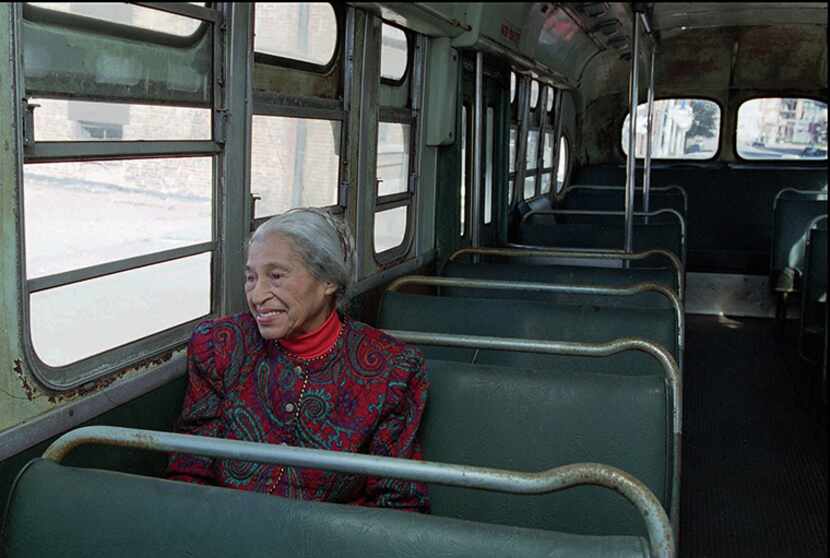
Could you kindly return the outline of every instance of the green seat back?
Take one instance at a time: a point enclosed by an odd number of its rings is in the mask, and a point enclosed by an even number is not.
[[[422,429],[425,459],[526,471],[537,471],[574,462],[601,462],[625,470],[647,485],[668,510],[670,486],[670,422],[663,379],[658,376],[621,376],[585,373],[581,368],[556,371],[474,365],[429,359],[430,394]],[[523,497],[433,485],[430,489],[434,514],[497,523],[586,534],[644,534],[644,523],[632,505],[618,494],[595,487],[580,487],[554,494]]]
[[[817,192],[804,192],[788,190],[781,192],[774,202],[771,265],[772,285],[775,285],[775,278],[783,269],[788,268],[802,273],[804,265],[804,247],[808,226],[815,217],[827,214],[827,203],[826,192],[823,197]],[[798,286],[797,281],[794,286]]]
[[[633,537],[590,537],[492,525],[397,511],[295,500],[223,488],[202,486],[108,471],[63,466],[44,460],[35,460],[22,471],[11,494],[2,536],[2,553],[5,558],[36,558],[47,557],[76,558],[107,557],[130,558],[239,556],[249,558],[287,556],[298,558],[359,558],[389,556],[401,558],[526,556],[531,557],[646,557],[647,548],[644,540]]]
[[[520,225],[517,243],[524,245],[533,245],[559,248],[620,250],[624,247],[625,227],[621,224],[593,224],[585,223],[569,224],[557,223],[553,215],[532,215],[528,220]],[[682,231],[679,223],[664,223],[633,224],[633,251],[637,252],[654,249],[668,250],[683,261]],[[650,258],[645,260],[632,262],[632,266],[643,267],[666,266],[665,258]]]
[[[674,311],[669,309],[558,305],[523,300],[444,297],[387,292],[383,298],[378,321],[379,327],[386,329],[559,341],[602,343],[625,337],[635,337],[651,341],[665,348],[677,359],[677,325]],[[558,370],[576,369],[611,374],[664,374],[662,366],[650,355],[636,351],[627,351],[607,357],[583,357],[421,345],[424,354],[430,358],[487,364]]]
[[[443,274],[449,277],[493,280],[548,283],[558,285],[595,286],[623,288],[642,283],[655,283],[677,292],[677,275],[668,269],[618,268],[602,268],[571,266],[542,266],[523,264],[471,263],[450,262],[443,268]],[[661,293],[649,292],[627,296],[556,294],[525,291],[452,287],[443,287],[440,292],[447,296],[470,296],[478,298],[516,298],[551,302],[557,304],[583,304],[604,306],[671,308],[670,301]]]

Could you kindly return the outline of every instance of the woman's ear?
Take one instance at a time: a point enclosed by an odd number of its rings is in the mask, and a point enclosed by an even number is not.
[[[332,295],[336,293],[337,291],[337,286],[335,283],[331,282],[325,282],[324,287],[324,294],[327,295]]]

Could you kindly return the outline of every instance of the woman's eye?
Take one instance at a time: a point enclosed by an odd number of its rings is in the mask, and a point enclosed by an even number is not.
[[[280,273],[276,272],[272,272],[270,275],[271,279],[274,280],[278,280],[282,278],[284,276]]]

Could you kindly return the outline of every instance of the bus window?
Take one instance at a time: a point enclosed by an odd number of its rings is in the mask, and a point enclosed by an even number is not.
[[[253,115],[252,124],[251,159],[251,192],[261,197],[256,205],[255,218],[279,214],[291,208],[303,206],[332,206],[338,203],[339,154],[341,121]]]
[[[213,159],[209,157],[187,157],[179,158],[25,164],[23,176],[26,276],[30,284],[30,307],[31,339],[38,357],[49,366],[62,366],[206,315],[210,310],[210,255],[205,245],[212,240],[213,204]],[[88,271],[120,261],[125,264],[103,276]],[[159,256],[151,265],[132,270],[134,258]],[[189,256],[173,260],[172,252],[191,251]]]
[[[718,150],[721,118],[721,110],[717,103],[708,100],[694,99],[663,99],[654,102],[652,136],[652,159],[712,159]],[[639,105],[637,109],[636,158],[645,158],[648,104],[644,103]],[[628,155],[628,139],[630,115],[627,115],[622,128],[621,139],[623,154]]]
[[[827,160],[827,103],[803,98],[760,98],[744,102],[738,109],[736,143],[737,153],[741,158],[756,160]]]
[[[559,195],[565,185],[569,163],[568,142],[566,137],[562,136],[560,139],[559,154],[559,158],[556,176],[556,194]]]
[[[466,150],[467,132],[467,105],[463,105],[461,115],[461,153],[460,164],[461,168],[459,188],[460,202],[460,215],[459,213],[460,227],[459,236],[463,237],[465,235],[466,215],[466,200],[467,154]]]
[[[528,133],[526,153],[526,174],[524,184],[523,198],[526,200],[532,198],[536,192],[536,170],[538,157],[539,137],[539,130],[530,129]]]
[[[106,22],[131,26],[143,29],[179,36],[189,36],[195,33],[202,21],[158,10],[146,8],[122,2],[32,2],[29,5],[86,17]],[[203,7],[205,3],[193,3]]]
[[[29,102],[37,106],[34,112],[35,137],[37,141],[162,140],[211,140],[211,113],[209,109],[171,106],[136,104],[93,102],[72,100],[31,98]]]
[[[290,60],[303,62],[320,67],[328,67],[333,61],[337,43],[337,18],[331,3],[270,3],[256,2],[255,7],[254,52]]]
[[[550,113],[553,109],[554,103],[554,90],[551,86],[547,86],[546,112]]]
[[[537,81],[533,80],[531,82],[531,86],[530,109],[535,110],[537,106],[539,98],[539,85]]]
[[[553,132],[546,132],[545,136],[543,154],[543,164],[540,193],[545,194],[549,193],[551,188],[551,177],[553,173],[554,151],[553,153],[554,141],[554,136]]]
[[[485,168],[484,213],[483,220],[484,224],[488,224],[492,222],[492,213],[493,205],[492,200],[493,196],[494,156],[494,128],[495,124],[494,113],[494,107],[488,106],[486,112],[485,132],[486,136],[484,153],[485,157]]]
[[[382,28],[381,61],[380,75],[382,79],[388,80],[394,82],[400,82],[406,74],[408,63],[408,50],[406,34],[399,28],[383,23]]]
[[[382,196],[407,192],[408,188],[409,166],[409,150],[410,126],[406,124],[379,122],[378,127],[377,160],[377,175],[378,183],[377,196]]]
[[[510,71],[510,101],[511,105],[514,102],[516,94],[516,76],[515,72]]]
[[[388,210],[375,212],[374,237],[374,243],[375,253],[380,253],[400,246],[403,242],[406,235],[407,217],[408,207],[399,207]]]

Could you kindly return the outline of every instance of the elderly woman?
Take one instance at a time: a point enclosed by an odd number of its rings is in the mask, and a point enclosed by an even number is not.
[[[353,245],[347,225],[323,210],[297,209],[272,218],[257,228],[248,245],[245,286],[249,312],[202,322],[195,330],[188,348],[188,386],[178,427],[180,432],[206,436],[416,459],[422,458],[417,433],[427,398],[428,381],[421,352],[367,325],[349,319],[342,312],[352,276]],[[319,470],[172,454],[168,467],[168,478],[299,498],[427,512],[430,505],[424,483],[330,473]]]

